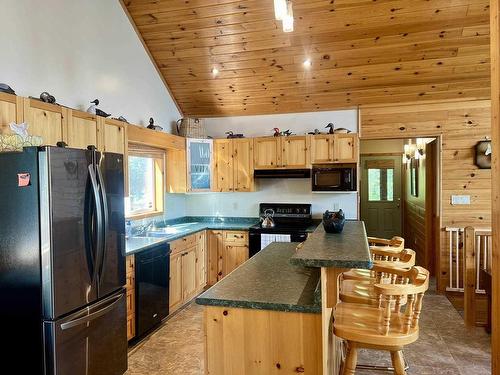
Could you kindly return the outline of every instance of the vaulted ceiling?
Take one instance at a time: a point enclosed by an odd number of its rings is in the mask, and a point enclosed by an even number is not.
[[[124,5],[184,115],[218,116],[313,111],[352,107],[361,104],[387,103],[424,100],[464,98],[489,98],[489,0],[293,0],[295,32],[283,33],[280,22],[274,20],[273,0],[123,0]],[[307,70],[302,63],[311,58],[312,66]],[[211,73],[214,66],[220,71],[216,77]]]

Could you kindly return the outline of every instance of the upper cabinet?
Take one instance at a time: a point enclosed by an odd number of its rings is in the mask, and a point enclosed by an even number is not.
[[[230,192],[234,191],[243,192],[253,191],[254,186],[253,171],[253,139],[218,139],[214,141],[215,169],[215,191],[222,192]]]
[[[358,160],[358,137],[356,133],[350,133],[348,134],[335,134],[317,135],[311,136],[311,163],[314,164],[339,163],[356,163]]]
[[[281,137],[262,137],[258,138],[254,138],[254,169],[270,169],[279,167],[281,164]]]
[[[309,150],[310,146],[310,136],[291,136],[281,138],[282,154],[281,161],[282,159],[282,167],[287,168],[305,168],[310,166],[310,154]]]
[[[99,139],[98,140],[99,147],[102,151],[107,152],[123,154],[125,155],[127,150],[127,128],[126,123],[116,120],[105,118],[100,117],[99,119],[101,124],[98,128]]]
[[[192,139],[188,138],[186,141],[187,171],[187,192],[202,192],[211,191],[213,186],[213,172],[212,168],[213,156],[213,141],[210,139]]]
[[[98,141],[98,123],[99,121],[98,116],[85,112],[69,109],[68,110],[67,135],[66,140],[68,147],[75,148],[86,149],[90,144],[101,150],[102,148]]]
[[[0,134],[11,134],[11,131],[9,125],[11,122],[19,123],[23,122],[23,98],[13,95],[2,93],[0,93]]]
[[[28,124],[28,131],[30,135],[40,136],[43,140],[43,145],[50,145],[55,146],[59,142],[65,140],[66,134],[68,115],[69,110],[66,108],[58,105],[48,104],[38,100],[26,98],[24,100],[24,110],[23,108],[24,117],[23,121]]]
[[[263,137],[254,139],[254,169],[261,169],[288,168],[290,169],[305,168],[310,166],[309,146],[310,136],[290,136],[288,137]]]

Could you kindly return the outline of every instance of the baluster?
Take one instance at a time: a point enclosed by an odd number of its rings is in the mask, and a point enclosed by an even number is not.
[[[384,335],[388,335],[390,327],[391,313],[391,304],[392,296],[388,295],[389,296],[385,296],[385,304],[384,317],[384,321],[382,329],[382,334]]]
[[[410,330],[412,324],[413,316],[414,303],[415,295],[410,293],[407,297],[407,304],[404,319],[404,333],[408,334]]]
[[[415,328],[418,324],[422,307],[424,293],[422,292],[423,293],[418,293],[415,305],[414,317],[413,318],[412,328]]]

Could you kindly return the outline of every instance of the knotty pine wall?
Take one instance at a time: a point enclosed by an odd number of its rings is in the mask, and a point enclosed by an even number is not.
[[[474,165],[474,147],[476,143],[491,135],[491,105],[489,99],[479,101],[465,101],[441,103],[411,104],[360,108],[360,132],[362,139],[399,138],[407,138],[431,136],[440,136],[442,144],[440,152],[441,164],[439,187],[441,206],[437,213],[440,226],[440,243],[438,286],[440,290],[444,290],[448,282],[448,241],[444,231],[446,226],[463,227],[470,225],[482,228],[491,227],[491,170],[479,169]],[[471,206],[451,206],[451,198],[452,194],[466,194],[471,196]]]

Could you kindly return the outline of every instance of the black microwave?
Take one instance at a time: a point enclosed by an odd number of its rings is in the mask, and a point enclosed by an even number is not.
[[[357,190],[356,170],[357,170],[356,164],[341,164],[333,166],[314,166],[312,170],[312,191],[344,191],[348,192]]]

